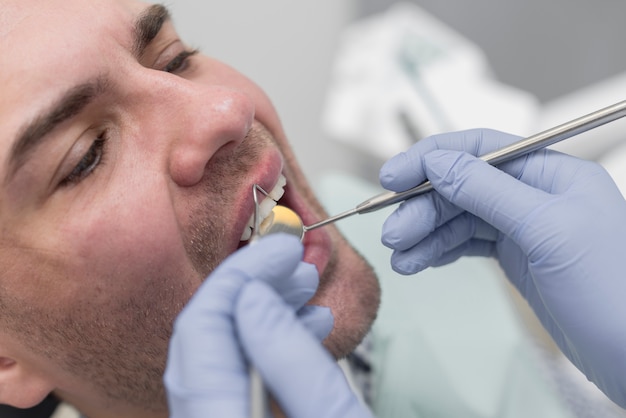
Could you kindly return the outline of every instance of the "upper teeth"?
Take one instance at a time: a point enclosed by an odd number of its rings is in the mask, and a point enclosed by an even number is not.
[[[272,190],[268,192],[268,196],[263,199],[259,204],[258,213],[258,222],[260,224],[270,216],[274,207],[277,205],[277,201],[284,195],[284,187],[286,184],[286,178],[281,174]],[[254,212],[248,221],[240,239],[242,241],[246,241],[251,238],[254,227]],[[258,196],[263,196],[263,194],[259,192]]]

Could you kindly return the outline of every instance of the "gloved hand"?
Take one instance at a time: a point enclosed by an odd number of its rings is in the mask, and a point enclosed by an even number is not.
[[[257,368],[268,388],[290,418],[319,417],[370,417],[351,391],[339,367],[319,343],[332,330],[333,318],[328,308],[303,305],[314,295],[318,284],[318,273],[313,265],[302,262],[303,248],[299,240],[292,236],[278,234],[265,237],[231,255],[208,277],[176,320],[170,347],[164,380],[172,418],[204,418],[208,416],[236,418],[250,416],[249,394],[248,359]]]
[[[407,152],[397,155],[381,168],[380,179],[384,187],[396,191],[406,190],[429,178],[436,191],[405,202],[388,218],[383,229],[383,243],[393,249],[392,264],[395,270],[404,274],[415,273],[427,267],[447,264],[464,255],[495,256],[509,278],[529,303],[542,323],[568,358],[617,404],[626,408],[626,278],[624,272],[624,257],[626,253],[626,203],[613,181],[601,166],[553,151],[543,150],[501,165],[498,170],[472,155],[482,155],[520,139],[503,133],[487,130],[473,130],[434,136],[420,141]]]

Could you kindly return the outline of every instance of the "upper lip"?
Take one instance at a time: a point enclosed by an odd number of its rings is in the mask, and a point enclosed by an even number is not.
[[[253,215],[255,207],[253,193],[255,183],[264,190],[268,192],[272,190],[276,184],[282,172],[282,158],[281,165],[269,164],[262,174],[258,175],[242,189],[243,196],[240,199],[240,212],[233,226],[231,239],[234,243],[236,249],[240,244],[241,235],[251,215]],[[260,202],[266,197],[260,192],[258,196]]]
[[[294,187],[296,186],[291,182],[287,174],[278,169],[270,175],[261,176],[257,176],[256,182],[260,187],[269,192],[275,185],[281,173],[282,172],[287,179],[287,183],[285,187],[285,193],[278,203],[295,211],[301,218],[305,225],[309,225],[319,219],[319,214],[307,205]],[[329,259],[329,255],[328,251],[331,246],[330,237],[324,229],[323,228],[306,233],[303,241],[305,248],[304,261],[315,264],[320,274],[324,271]],[[234,245],[233,251],[245,244],[240,241],[241,235],[249,218],[253,213],[254,209],[254,202],[252,194],[252,187],[254,183],[253,181],[244,192],[242,209],[232,232],[232,238]]]
[[[287,183],[284,189],[285,193],[278,203],[295,211],[301,218],[305,225],[309,225],[319,220],[323,215],[310,206],[297,189],[288,167],[284,167],[284,159],[282,153],[275,147],[269,147],[255,165],[253,171],[248,173],[248,180],[236,191],[232,191],[238,194],[237,199],[232,208],[236,213],[228,234],[229,247],[227,253],[233,252],[244,244],[239,240],[250,217],[254,212],[253,185],[257,184],[268,192],[272,190],[277,182],[281,173],[286,177]],[[303,242],[305,246],[304,260],[316,265],[321,275],[329,259],[332,245],[330,236],[324,228],[306,234]]]

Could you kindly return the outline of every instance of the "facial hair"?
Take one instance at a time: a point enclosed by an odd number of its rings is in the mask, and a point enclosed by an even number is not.
[[[167,411],[165,391],[162,381],[173,322],[195,290],[181,283],[180,277],[165,276],[148,278],[124,296],[124,300],[111,300],[95,308],[90,300],[79,300],[69,308],[47,306],[43,308],[30,307],[26,300],[11,299],[9,295],[0,296],[0,311],[12,313],[4,315],[2,320],[21,340],[35,351],[77,378],[94,386],[98,392],[104,394],[110,404],[123,403],[143,410],[163,413]],[[205,176],[190,195],[191,215],[182,225],[185,250],[197,275],[198,285],[227,255],[223,243],[229,226],[223,222],[219,214],[230,209],[233,189],[239,190],[248,173],[257,162],[262,150],[273,143],[269,134],[264,128],[255,125],[237,148],[219,150],[207,164]]]
[[[188,233],[185,242],[185,248],[195,269],[201,277],[207,277],[227,255],[223,244],[226,236],[230,236],[229,225],[225,223],[221,215],[232,206],[234,198],[233,191],[240,191],[244,183],[252,196],[252,184],[248,184],[248,174],[257,162],[264,148],[272,145],[272,140],[269,132],[255,123],[242,143],[237,148],[216,153],[207,166],[205,176],[209,180],[202,183],[201,188],[204,197],[193,209],[189,221],[183,228]]]

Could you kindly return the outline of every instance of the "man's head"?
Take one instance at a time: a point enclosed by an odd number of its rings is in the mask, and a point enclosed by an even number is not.
[[[25,407],[40,401],[50,390],[76,404],[91,416],[166,415],[161,376],[163,371],[172,321],[202,281],[222,259],[242,245],[240,238],[253,209],[252,184],[256,183],[271,190],[282,172],[287,178],[286,194],[280,203],[296,210],[307,225],[324,217],[294,159],[274,108],[259,87],[226,65],[189,49],[179,38],[164,8],[130,0],[0,0],[0,194],[0,402]],[[322,277],[319,290],[312,303],[332,307],[336,326],[324,344],[338,357],[350,351],[368,330],[377,310],[379,291],[373,272],[331,227],[309,232],[305,238],[305,260],[316,265]]]
[[[0,0],[0,86],[0,228],[0,402],[29,407],[52,390],[92,415],[166,414],[161,380],[172,321],[200,283],[222,259],[242,245],[240,237],[253,210],[251,187],[254,183],[271,190],[282,171],[287,178],[286,194],[280,203],[296,210],[307,224],[324,217],[293,157],[273,106],[260,88],[228,66],[189,49],[179,38],[164,8],[131,0]],[[332,307],[336,327],[324,343],[337,357],[349,352],[362,337],[374,318],[378,302],[378,286],[372,272],[331,227],[307,233],[305,260],[316,265],[323,279],[313,303]]]

